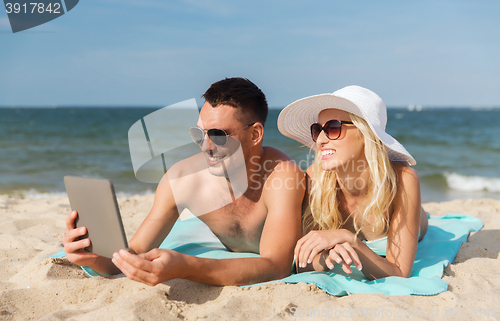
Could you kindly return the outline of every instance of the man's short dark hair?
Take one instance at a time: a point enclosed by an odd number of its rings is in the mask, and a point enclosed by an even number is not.
[[[204,93],[203,98],[214,107],[221,105],[228,105],[238,109],[237,116],[242,123],[260,122],[264,126],[268,113],[268,105],[264,94],[256,85],[246,78],[226,78],[226,79],[213,83],[208,90]]]

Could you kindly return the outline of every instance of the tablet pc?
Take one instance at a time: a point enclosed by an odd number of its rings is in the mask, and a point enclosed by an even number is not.
[[[121,249],[128,249],[127,241],[120,214],[113,185],[110,180],[102,179],[85,178],[72,176],[65,176],[64,181],[71,209],[78,211],[78,216],[76,222],[77,227],[85,226],[88,234],[82,237],[91,239],[91,245],[85,249],[90,252],[111,258],[113,254]]]

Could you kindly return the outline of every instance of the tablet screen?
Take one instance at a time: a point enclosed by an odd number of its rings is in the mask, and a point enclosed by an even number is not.
[[[70,204],[71,209],[78,211],[78,217],[76,223],[77,227],[86,226],[91,245],[86,250],[106,257],[111,258],[113,254],[121,249],[128,249],[127,241],[118,206],[113,185],[111,181],[104,179],[98,179],[69,176],[65,176],[64,181]]]

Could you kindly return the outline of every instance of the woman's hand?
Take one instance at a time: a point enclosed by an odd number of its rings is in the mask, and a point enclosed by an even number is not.
[[[329,250],[326,258],[325,259],[325,263],[329,269],[333,269],[335,263],[342,264],[342,267],[345,273],[352,273],[352,269],[350,267],[353,262],[358,270],[362,270],[362,265],[356,251],[354,249],[349,242],[343,242],[345,243],[335,245],[332,249]]]
[[[308,264],[312,263],[317,254],[325,250],[329,250],[327,257],[325,257],[325,262],[329,268],[333,268],[333,262],[343,264],[344,271],[350,273],[349,265],[353,262],[360,271],[362,266],[356,251],[352,248],[351,244],[354,240],[354,235],[350,231],[343,229],[338,230],[311,231],[297,242],[294,253],[294,257],[298,263],[298,267],[303,268]]]

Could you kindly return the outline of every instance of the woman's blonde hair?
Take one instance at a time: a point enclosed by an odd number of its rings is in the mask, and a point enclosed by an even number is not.
[[[356,235],[365,228],[375,234],[387,232],[390,220],[390,210],[397,191],[397,177],[389,158],[385,146],[373,132],[365,120],[358,116],[349,113],[350,118],[364,138],[364,151],[370,174],[369,182],[362,182],[368,184],[368,191],[364,201],[357,210],[350,214],[353,218]],[[303,220],[303,227],[306,232],[314,228],[325,230],[341,228],[345,222],[339,208],[339,193],[340,189],[336,171],[326,171],[322,169],[321,151],[317,150],[316,154],[309,198],[309,206],[306,210]]]

